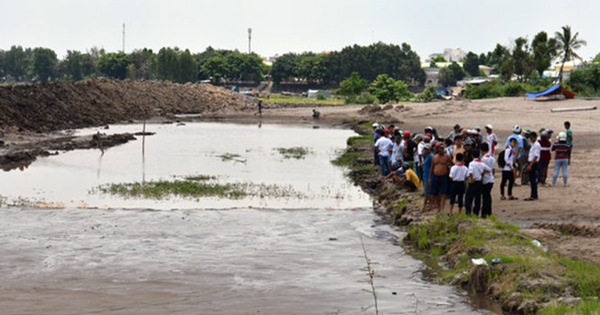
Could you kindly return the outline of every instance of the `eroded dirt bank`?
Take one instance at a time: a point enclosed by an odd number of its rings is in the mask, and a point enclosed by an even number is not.
[[[203,84],[177,84],[166,82],[132,81],[116,81],[101,79],[95,79],[76,83],[60,82],[37,85],[22,85],[0,86],[0,168],[8,170],[29,165],[38,156],[53,154],[53,151],[92,148],[105,148],[134,139],[132,135],[105,136],[101,134],[91,137],[77,138],[58,131],[117,123],[124,123],[136,120],[173,121],[176,115],[183,114],[210,115],[249,111],[254,109],[256,100],[215,86]]]

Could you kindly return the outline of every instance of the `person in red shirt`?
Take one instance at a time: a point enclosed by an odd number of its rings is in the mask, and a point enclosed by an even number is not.
[[[541,147],[541,150],[539,164],[539,169],[538,180],[541,185],[546,186],[547,173],[549,164],[551,160],[551,150],[552,144],[549,138],[547,131],[543,130],[541,133],[541,137],[538,141]]]
[[[562,170],[563,179],[563,183],[565,187],[567,186],[568,176],[569,160],[571,148],[567,141],[567,136],[566,132],[560,132],[558,136],[558,142],[552,146],[552,151],[555,151],[555,163],[553,181],[553,186],[555,186],[560,172]]]

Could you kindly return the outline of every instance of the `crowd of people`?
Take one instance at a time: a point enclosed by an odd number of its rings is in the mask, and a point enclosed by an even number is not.
[[[445,212],[446,201],[449,197],[449,214],[453,215],[455,204],[460,214],[464,206],[465,214],[480,216],[484,218],[492,215],[492,195],[497,171],[501,173],[500,200],[518,200],[513,194],[513,187],[518,185],[515,180],[520,178],[520,185],[530,185],[530,194],[523,200],[530,201],[538,200],[538,186],[556,186],[558,178],[562,171],[563,186],[567,186],[568,173],[573,145],[573,134],[570,124],[567,120],[564,124],[565,131],[559,132],[552,144],[554,130],[543,128],[538,131],[524,130],[518,125],[513,126],[512,134],[501,144],[491,124],[484,126],[485,134],[478,126],[471,129],[462,128],[458,123],[446,137],[441,137],[435,128],[429,126],[424,128],[424,132],[414,134],[407,130],[401,130],[394,125],[384,126],[377,123],[373,124],[374,140],[374,163],[381,168],[382,184],[389,180],[410,191],[416,191],[423,188],[424,200],[422,211],[431,211],[436,207],[439,213]],[[554,171],[551,185],[548,181],[548,170],[552,157],[554,151]]]

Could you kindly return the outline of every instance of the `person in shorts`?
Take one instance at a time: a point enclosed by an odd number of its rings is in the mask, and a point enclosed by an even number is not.
[[[429,180],[431,183],[431,194],[434,201],[438,206],[438,213],[443,213],[445,205],[445,200],[448,194],[449,170],[452,165],[452,158],[445,153],[443,142],[437,142],[435,146],[436,148],[436,154],[432,160],[432,166],[430,170],[430,176]]]

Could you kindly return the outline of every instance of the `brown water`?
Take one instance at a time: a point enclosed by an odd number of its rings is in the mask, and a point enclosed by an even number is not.
[[[141,154],[141,140],[111,149],[102,155],[97,151],[77,151],[42,159],[24,171],[0,174],[0,194],[10,201],[20,197],[63,206],[59,209],[28,207],[0,207],[0,308],[2,314],[375,314],[375,300],[380,314],[489,314],[473,307],[464,293],[451,287],[437,285],[422,279],[423,263],[408,256],[398,244],[404,233],[378,221],[371,208],[369,198],[343,176],[343,170],[328,163],[352,133],[348,131],[274,126],[245,126],[214,124],[189,124],[185,126],[165,125],[150,126],[157,134],[146,139],[144,160]],[[87,194],[91,188],[102,183],[148,180],[195,174],[218,175],[221,180],[286,185],[310,197],[301,199],[186,200],[176,199],[161,201],[132,200]],[[273,147],[307,146],[313,151],[303,160],[283,160]],[[222,161],[217,156],[223,153],[240,154],[247,162]],[[369,281],[365,251],[374,271],[375,299]],[[119,131],[140,126],[121,126],[110,130]]]

